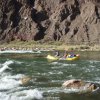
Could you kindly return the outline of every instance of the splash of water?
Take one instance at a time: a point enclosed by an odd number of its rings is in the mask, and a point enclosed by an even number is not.
[[[43,98],[42,92],[38,91],[40,90],[35,89],[31,90],[33,89],[29,90],[25,90],[17,92],[15,92],[11,94],[8,94],[4,93],[6,94],[2,93],[4,94],[0,93],[0,95],[1,99],[0,100],[31,100],[35,99],[38,100],[42,100]]]
[[[8,67],[10,64],[15,63],[12,61],[7,61],[3,64],[1,65],[4,67],[0,68],[0,73],[4,72],[6,69],[12,69]]]

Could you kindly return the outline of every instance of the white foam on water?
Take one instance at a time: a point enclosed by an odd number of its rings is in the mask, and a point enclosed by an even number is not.
[[[80,92],[80,89],[76,89],[72,88],[70,89],[64,89],[64,91],[62,92],[67,93],[75,93]]]
[[[4,93],[0,93],[0,100],[5,100],[9,100],[9,98],[7,99],[7,95]]]
[[[0,90],[8,90],[16,87],[20,85],[18,84],[22,84],[21,83],[20,81],[12,80],[11,79],[8,81],[4,81],[6,80],[0,81],[3,83],[0,83]]]
[[[19,75],[11,76],[12,75],[4,76],[0,79],[0,90],[7,90],[17,87],[22,84],[21,80],[20,79],[24,76],[20,74]]]
[[[21,64],[25,62],[15,61],[13,61],[17,64]]]
[[[2,67],[0,69],[0,73],[4,72],[6,69],[10,69],[8,66],[13,63],[15,63],[13,61],[9,60],[10,61],[6,61],[5,63],[1,65]]]
[[[13,63],[13,61],[11,60],[7,61],[2,65],[9,65]]]
[[[26,75],[20,74],[16,74],[18,75],[9,76],[11,75],[7,76],[5,76],[9,79],[19,79],[25,76]]]
[[[41,100],[43,97],[42,92],[38,91],[40,90],[34,89],[27,90],[23,87],[21,86],[23,85],[21,80],[25,75],[22,74],[12,75],[9,73],[3,72],[7,69],[9,69],[9,65],[13,63],[16,63],[15,61],[7,60],[9,61],[4,62],[6,63],[1,64],[0,71],[0,75],[1,73],[0,78],[0,100],[30,100],[37,99]],[[17,64],[18,63],[19,63],[18,61]]]
[[[6,50],[4,51],[0,51],[1,54],[6,53],[41,53],[41,51],[37,50],[39,51],[27,50]]]
[[[0,90],[3,92],[0,92],[0,100],[30,100],[37,99],[41,100],[43,97],[42,92],[38,91],[40,90],[35,89],[25,90],[25,88],[23,87],[20,87],[22,84],[21,80],[20,79],[25,75],[19,74],[18,75],[14,75],[14,76],[9,75],[3,76],[0,80]],[[21,89],[21,90],[17,88],[19,88],[19,86]],[[4,92],[2,91],[7,90]]]
[[[38,100],[42,100],[43,98],[42,92],[36,89],[31,90],[33,89],[29,90],[25,90],[11,93],[12,94],[4,93],[0,93],[0,100],[31,100],[35,99]]]
[[[22,79],[23,75],[19,74],[19,75],[12,76],[10,73],[8,74],[4,72],[6,69],[11,69],[9,66],[9,65],[14,63],[14,61],[10,60],[6,61],[5,63],[1,64],[0,73],[1,74],[0,77],[0,90],[7,90],[17,87],[21,84],[22,84],[20,80],[21,77]]]
[[[63,72],[61,71],[51,71],[47,73],[51,75],[55,74],[60,75],[58,74],[63,74]]]
[[[0,53],[32,53],[34,51],[30,50],[7,50],[3,51],[0,51]]]
[[[44,93],[50,93],[51,94],[64,92],[62,93],[75,93],[81,91],[79,89],[75,89],[71,88],[72,89],[66,89],[60,88],[54,87],[56,88],[52,88],[46,89],[45,88]]]
[[[39,50],[37,51],[33,51],[33,53],[41,53],[41,51]]]
[[[54,62],[50,63],[53,65],[57,65],[68,66],[76,66],[76,64],[72,64],[64,63]]]
[[[29,89],[31,90],[26,90],[15,92],[9,95],[7,98],[10,98],[5,100],[29,100],[38,99],[39,100],[43,99],[43,97],[42,92],[36,89]]]
[[[56,66],[50,67],[53,69],[61,69],[67,67],[67,68],[70,67],[76,67],[76,64],[72,64],[62,63],[58,63],[58,65]]]
[[[91,64],[96,63],[100,63],[100,61],[94,60],[89,60],[88,62]]]
[[[53,65],[57,65],[59,63],[57,62],[52,62],[51,64]]]

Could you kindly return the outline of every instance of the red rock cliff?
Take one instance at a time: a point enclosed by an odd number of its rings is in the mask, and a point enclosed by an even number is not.
[[[0,41],[3,42],[7,42],[19,39],[22,41],[34,40],[36,41],[41,40],[42,42],[55,41],[62,41],[65,43],[73,43],[77,44],[84,43],[100,43],[100,0],[0,0]]]

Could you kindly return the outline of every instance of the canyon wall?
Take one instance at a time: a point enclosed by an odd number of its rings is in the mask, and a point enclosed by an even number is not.
[[[32,40],[36,41],[40,41],[43,43],[51,41],[61,41],[65,43],[77,44],[88,43],[99,44],[100,42],[100,0],[0,0],[0,41],[1,43],[13,41],[18,39],[19,40],[24,41],[28,41]]]

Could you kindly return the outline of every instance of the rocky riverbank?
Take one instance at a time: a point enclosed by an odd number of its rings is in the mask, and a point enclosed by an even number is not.
[[[26,50],[41,51],[49,51],[58,50],[62,50],[73,51],[71,50],[76,51],[100,51],[100,46],[98,45],[76,45],[62,44],[59,42],[60,43],[56,42],[58,43],[53,42],[55,43],[52,42],[52,44],[46,44],[48,43],[43,44],[39,43],[35,43],[31,41],[32,42],[21,42],[15,41],[13,42],[12,42],[8,44],[9,43],[2,44],[0,45],[0,49],[1,51],[10,50],[14,50],[12,51],[19,50]]]

